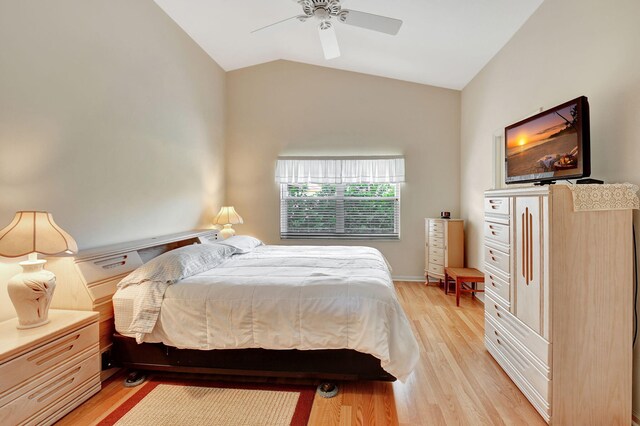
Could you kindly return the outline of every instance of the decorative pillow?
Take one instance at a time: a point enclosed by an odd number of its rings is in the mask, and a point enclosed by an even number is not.
[[[135,270],[122,280],[117,286],[121,288],[150,281],[171,284],[199,273],[204,272],[217,266],[232,255],[238,253],[238,249],[230,245],[212,244],[195,244],[169,251],[151,260]]]
[[[264,244],[263,242],[256,238],[250,236],[246,236],[233,236],[225,240],[218,241],[215,243],[236,248],[237,249],[236,253],[242,254],[251,252],[257,247]]]

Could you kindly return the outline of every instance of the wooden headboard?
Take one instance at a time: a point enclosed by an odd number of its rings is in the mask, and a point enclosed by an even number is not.
[[[112,297],[116,290],[117,283],[136,268],[163,253],[187,245],[218,240],[218,230],[198,230],[118,244],[82,251],[73,257],[48,258],[47,268],[57,275],[56,290],[51,304],[52,308],[94,311],[99,313],[100,348],[102,355],[111,348],[114,328]],[[104,374],[102,380],[106,379],[110,374]]]

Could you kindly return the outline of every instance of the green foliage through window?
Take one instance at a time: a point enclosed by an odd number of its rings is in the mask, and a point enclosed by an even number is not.
[[[358,238],[399,239],[399,229],[400,191],[398,184],[360,184],[281,184],[281,238]]]

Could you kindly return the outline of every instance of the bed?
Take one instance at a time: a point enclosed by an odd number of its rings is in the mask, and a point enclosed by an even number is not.
[[[184,247],[164,254],[148,262],[121,281],[113,298],[116,331],[112,353],[117,363],[126,367],[143,369],[335,379],[406,380],[418,359],[418,346],[407,319],[397,299],[387,263],[379,251],[366,247],[268,246],[250,237],[233,237],[223,242]]]

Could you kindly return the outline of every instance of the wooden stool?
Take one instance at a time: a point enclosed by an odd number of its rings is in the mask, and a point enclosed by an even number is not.
[[[484,283],[484,274],[475,268],[461,268],[447,267],[445,270],[445,276],[444,280],[445,284],[445,293],[448,293],[448,289],[449,279],[455,280],[456,298],[456,306],[459,306],[461,292],[471,292],[473,297],[475,297],[475,292],[485,292],[477,288],[477,283]],[[467,288],[462,284],[466,282],[472,284],[472,287]]]

